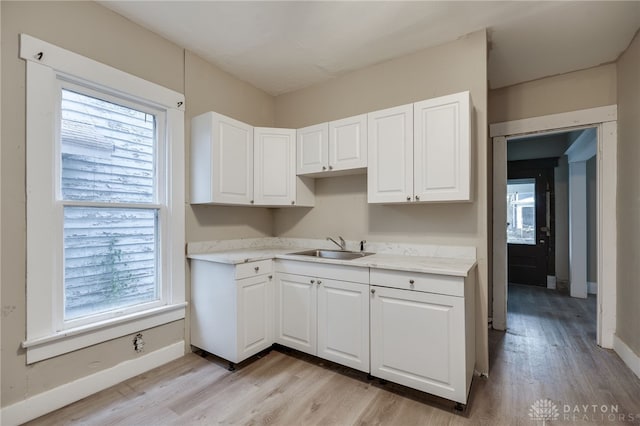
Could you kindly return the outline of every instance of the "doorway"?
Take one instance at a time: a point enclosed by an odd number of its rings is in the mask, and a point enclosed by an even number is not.
[[[616,129],[617,109],[614,105],[610,106],[494,124],[490,126],[490,135],[493,141],[493,260],[492,264],[493,328],[500,330],[506,330],[508,326],[506,319],[508,267],[507,254],[506,210],[504,206],[507,195],[507,139],[515,139],[535,135],[550,134],[594,127],[597,134],[597,236],[598,240],[597,249],[597,343],[604,348],[612,348],[614,339],[616,307],[616,218],[615,209],[602,207],[616,205],[616,188],[617,136]]]

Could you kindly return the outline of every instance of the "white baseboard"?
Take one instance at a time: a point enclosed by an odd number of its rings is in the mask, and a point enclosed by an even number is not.
[[[587,282],[588,294],[597,294],[597,283],[595,282]]]
[[[632,349],[623,341],[616,335],[614,333],[613,349],[620,357],[624,362],[634,373],[640,379],[640,356],[634,353]]]
[[[556,289],[557,287],[557,281],[556,276],[547,276],[547,288],[550,289]]]
[[[173,344],[140,357],[123,362],[117,365],[33,396],[3,408],[0,411],[0,424],[6,426],[19,425],[53,411],[140,374],[179,358],[185,354],[185,342],[181,341]]]

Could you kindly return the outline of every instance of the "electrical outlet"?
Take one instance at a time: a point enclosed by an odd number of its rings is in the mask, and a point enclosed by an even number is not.
[[[133,345],[134,349],[137,353],[143,352],[144,345],[145,343],[143,339],[143,337],[141,333],[139,333],[134,337],[133,341]]]

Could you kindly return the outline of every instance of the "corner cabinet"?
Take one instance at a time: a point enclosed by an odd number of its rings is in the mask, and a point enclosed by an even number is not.
[[[461,403],[466,404],[475,365],[474,280],[475,268],[468,277],[460,277],[378,270],[371,269],[371,375]]]
[[[289,129],[253,127],[239,121],[214,112],[209,112],[193,118],[191,125],[191,204],[252,205],[270,207],[295,206],[314,206],[314,181],[310,179],[296,176],[296,129]]]
[[[271,128],[255,127],[254,132],[254,201],[255,205],[272,206],[314,206],[313,182],[296,176],[296,130],[292,129]]]
[[[360,173],[365,171],[367,166],[367,114],[360,115],[307,127],[297,130],[297,160],[296,171],[298,175],[308,175],[316,177],[344,174]]]
[[[259,261],[235,265],[224,264],[201,260],[191,259],[191,345],[230,361],[230,367],[259,352],[270,347],[274,341],[274,310],[273,306],[274,290],[272,260]]]
[[[276,297],[276,342],[289,347],[369,373],[369,323],[368,270],[364,268],[287,261],[277,262]]]
[[[407,105],[369,113],[368,118],[369,135],[368,188],[368,203],[446,202],[471,200],[471,112],[470,95],[468,91]]]
[[[254,181],[253,174],[254,136],[253,127],[239,121],[214,112],[209,112],[193,118],[191,122],[191,177],[191,187],[190,202],[194,204],[201,204],[210,203],[240,205],[250,205],[253,198],[253,189]]]

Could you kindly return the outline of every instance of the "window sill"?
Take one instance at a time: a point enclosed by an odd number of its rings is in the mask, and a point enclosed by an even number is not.
[[[185,318],[186,302],[160,307],[88,325],[66,330],[46,336],[29,340],[22,342],[22,347],[27,350],[27,364],[29,364],[50,358],[130,334],[146,329],[162,325]]]

